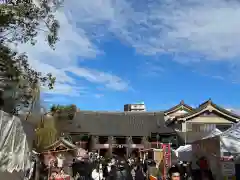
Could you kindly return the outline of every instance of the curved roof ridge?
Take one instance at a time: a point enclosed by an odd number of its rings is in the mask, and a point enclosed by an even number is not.
[[[222,107],[214,103],[213,102],[211,99],[207,99],[209,100],[205,101],[201,104],[200,104],[198,108],[194,109],[194,111],[184,114],[178,117],[179,118],[186,118],[190,116],[194,116],[193,115],[198,113],[202,111],[210,105],[214,108],[223,113],[236,119],[240,119],[240,116],[236,114],[233,112],[229,111]]]
[[[177,110],[182,107],[184,107],[189,110],[192,111],[194,110],[194,108],[188,105],[183,101],[185,100],[181,100],[180,103],[164,111],[165,115],[167,115]]]

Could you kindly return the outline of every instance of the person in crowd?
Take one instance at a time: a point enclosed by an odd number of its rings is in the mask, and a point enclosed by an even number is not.
[[[192,172],[191,165],[192,164],[188,163],[186,165],[186,179],[188,180],[192,180],[193,178]]]
[[[100,170],[99,166],[98,166],[92,171],[91,176],[93,180],[101,180],[103,178],[101,173]]]
[[[172,174],[171,172],[170,179],[171,180],[180,180],[180,173],[178,172],[173,172]]]
[[[137,165],[137,167],[135,171],[136,172],[135,175],[135,180],[144,180],[145,178],[142,167],[139,165]]]
[[[124,160],[119,160],[118,164],[117,165],[117,170],[116,175],[117,175],[116,179],[119,180],[126,180],[127,175],[126,168]]]
[[[202,171],[201,172],[201,180],[214,180],[213,176],[211,172],[212,171],[206,170]]]
[[[76,162],[75,158],[74,160],[73,158],[72,167],[72,176],[75,177],[77,173]]]
[[[106,180],[109,174],[108,166],[107,161],[103,166],[103,178]]]
[[[117,174],[117,169],[115,165],[112,165],[111,168],[111,170],[108,177],[108,180],[116,180]]]
[[[168,179],[171,180],[180,180],[181,178],[180,172],[178,167],[177,166],[173,166],[169,169],[168,174]]]

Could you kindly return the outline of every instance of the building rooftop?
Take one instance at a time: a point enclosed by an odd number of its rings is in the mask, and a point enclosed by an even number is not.
[[[88,111],[81,111],[77,112],[73,120],[65,120],[67,121],[60,120],[64,123],[61,126],[62,130],[66,132],[77,133],[87,133],[93,135],[110,136],[108,135],[117,136],[149,136],[153,133],[174,133],[173,129],[165,126],[164,116],[164,112],[110,112]]]

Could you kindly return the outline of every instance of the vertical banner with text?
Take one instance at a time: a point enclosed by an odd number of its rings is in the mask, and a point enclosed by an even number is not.
[[[167,173],[170,166],[171,168],[171,145],[169,144],[162,144],[163,154],[164,152],[164,159],[163,157],[164,163],[164,171],[163,173],[165,178],[167,177]]]

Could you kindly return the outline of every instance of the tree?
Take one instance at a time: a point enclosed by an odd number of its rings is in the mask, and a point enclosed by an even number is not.
[[[55,127],[55,122],[54,117],[47,115],[45,116],[44,116],[42,120],[39,124],[37,129],[36,130],[36,138],[35,145],[37,149],[41,151],[42,150],[46,147],[54,143],[57,139],[57,131]]]
[[[46,85],[52,90],[55,80],[56,80],[50,73],[44,76],[40,73],[30,67],[28,63],[28,58],[26,54],[13,51],[11,48],[13,44],[26,43],[30,42],[33,46],[36,42],[35,39],[39,31],[44,31],[47,37],[47,41],[50,47],[54,49],[54,46],[58,40],[58,34],[59,24],[54,15],[56,9],[60,6],[62,2],[58,0],[35,0],[37,1],[29,0],[6,0],[0,4],[0,89],[3,93],[2,94],[5,103],[3,107],[5,111],[17,114],[21,109],[26,108],[30,111],[36,99],[36,94],[38,94],[41,85]]]
[[[55,81],[55,78],[51,74],[47,74],[47,76],[42,76],[39,72],[32,70],[27,62],[27,56],[23,54],[19,55],[15,52],[11,51],[11,49],[5,46],[0,46],[0,76],[2,76],[1,81],[0,87],[4,92],[4,97],[5,101],[4,110],[8,112],[11,112],[15,114],[24,108],[31,108],[31,107],[37,99],[39,91],[40,85],[48,85],[49,88],[52,89]]]
[[[62,4],[62,0],[34,0],[36,1],[30,0],[5,0],[0,6],[0,22],[1,42],[22,43],[26,43],[30,41],[34,46],[36,42],[35,38],[40,30],[46,32],[48,44],[53,48],[58,39],[58,34],[59,24],[57,20],[55,19],[54,14],[57,8]]]
[[[72,120],[73,119],[75,114],[77,110],[77,109],[76,105],[72,104],[70,105],[53,105],[50,109],[50,111],[52,114],[57,116],[57,118],[61,120],[61,119],[65,119],[68,118],[66,119]]]

